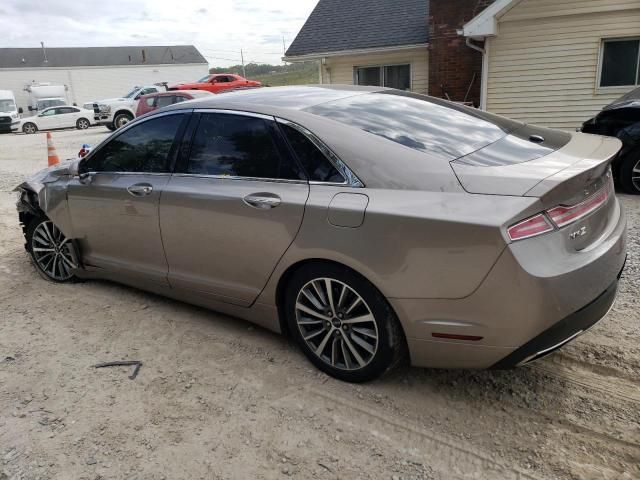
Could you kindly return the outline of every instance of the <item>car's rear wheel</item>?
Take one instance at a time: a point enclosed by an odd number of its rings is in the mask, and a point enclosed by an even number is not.
[[[640,148],[636,148],[627,153],[621,163],[619,168],[620,176],[620,184],[626,193],[640,195]]]
[[[77,268],[73,253],[73,247],[71,242],[47,217],[35,217],[29,224],[27,228],[27,248],[33,262],[39,274],[48,280],[56,282],[68,282],[76,279],[73,270]]]
[[[84,118],[81,118],[77,120],[76,124],[76,128],[80,130],[88,129],[90,126],[90,121]]]
[[[115,129],[117,129],[121,128],[132,120],[133,120],[133,118],[130,114],[126,113],[118,113],[114,119],[114,123]]]
[[[29,122],[23,125],[22,129],[23,133],[28,134],[33,134],[37,132],[38,130],[37,126],[33,123]]]
[[[401,359],[404,348],[404,338],[398,321],[388,302],[371,283],[346,267],[332,264],[316,263],[306,265],[294,273],[288,284],[285,299],[285,312],[290,331],[305,354],[314,365],[326,373],[341,380],[352,382],[363,382],[377,378],[391,368]]]
[[[107,129],[111,131],[115,131],[116,129],[115,125],[111,124],[107,124],[106,127]]]

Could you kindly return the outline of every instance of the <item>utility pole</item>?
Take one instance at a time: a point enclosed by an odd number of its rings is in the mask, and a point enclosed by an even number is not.
[[[246,77],[246,74],[244,60],[243,51],[241,48],[240,54],[241,52],[241,57],[242,67],[243,77],[247,78]]]

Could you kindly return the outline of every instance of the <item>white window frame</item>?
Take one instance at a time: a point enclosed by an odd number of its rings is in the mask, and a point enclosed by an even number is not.
[[[613,37],[601,38],[600,41],[598,65],[596,83],[596,89],[603,92],[608,92],[621,90],[626,92],[630,88],[636,87],[640,86],[640,83],[635,83],[631,85],[613,86],[602,86],[602,78],[604,58],[604,48],[606,43],[617,41],[638,41],[640,44],[640,36],[630,36],[628,37]],[[636,68],[636,78],[635,82],[638,82],[638,75],[640,71],[640,51],[639,53]]]
[[[384,88],[385,80],[385,75],[384,71],[385,67],[409,66],[409,78],[410,82],[409,91],[413,91],[413,64],[410,62],[400,62],[396,63],[373,64],[365,65],[354,65],[353,70],[353,81],[354,85],[360,85],[358,82],[358,69],[363,68],[380,68],[381,83],[381,87]]]

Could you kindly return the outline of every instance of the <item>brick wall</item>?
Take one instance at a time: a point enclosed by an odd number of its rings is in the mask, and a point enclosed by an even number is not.
[[[467,100],[476,106],[480,105],[480,92],[482,69],[482,55],[465,44],[465,37],[457,35],[457,30],[491,4],[495,0],[430,0],[430,14],[428,19],[430,36],[429,69],[429,95],[446,98],[445,90],[451,100],[460,101]]]

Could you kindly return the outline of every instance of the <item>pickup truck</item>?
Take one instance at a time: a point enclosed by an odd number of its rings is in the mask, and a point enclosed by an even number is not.
[[[158,85],[152,85],[148,86],[137,86],[124,96],[120,98],[116,98],[106,99],[85,103],[83,107],[94,111],[94,119],[97,124],[106,126],[110,130],[116,130],[135,118],[139,100],[144,95],[165,91],[166,87]]]
[[[212,93],[219,93],[223,91],[252,88],[257,88],[262,86],[261,82],[248,80],[246,78],[233,74],[213,74],[208,75],[193,83],[181,83],[169,86],[167,90],[201,90],[208,91]]]

